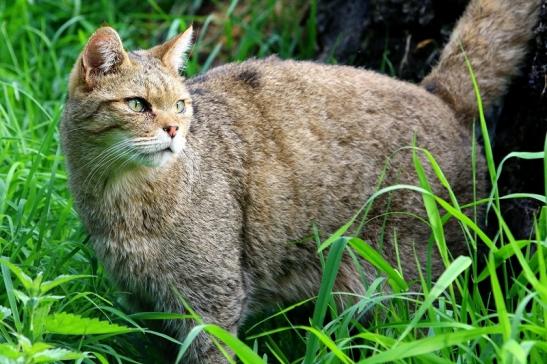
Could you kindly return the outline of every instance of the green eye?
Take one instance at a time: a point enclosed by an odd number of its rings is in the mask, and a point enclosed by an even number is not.
[[[135,112],[141,112],[145,111],[145,104],[142,99],[136,98],[132,98],[126,101],[130,109]]]
[[[185,105],[185,101],[183,100],[178,100],[176,104],[176,107],[177,113],[181,113],[185,112],[186,107]]]

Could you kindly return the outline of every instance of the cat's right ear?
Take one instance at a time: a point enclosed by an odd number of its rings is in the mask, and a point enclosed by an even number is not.
[[[192,47],[193,28],[191,25],[187,30],[164,43],[149,50],[149,52],[152,56],[161,60],[163,64],[177,74],[184,68],[184,60],[188,51]]]
[[[117,32],[112,27],[101,27],[91,36],[84,50],[81,55],[77,65],[71,76],[71,83],[78,82],[84,82],[88,87],[92,88],[99,77],[116,72],[123,64],[129,62],[129,58],[123,47],[121,40]]]

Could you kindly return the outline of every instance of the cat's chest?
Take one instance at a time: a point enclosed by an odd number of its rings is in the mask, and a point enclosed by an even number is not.
[[[161,238],[155,237],[137,236],[133,235],[127,236],[113,234],[113,236],[92,236],[93,246],[96,253],[99,258],[103,263],[108,272],[118,281],[128,288],[134,288],[139,285],[139,282],[145,282],[157,276],[161,270],[161,257],[165,255],[162,247],[165,245]]]

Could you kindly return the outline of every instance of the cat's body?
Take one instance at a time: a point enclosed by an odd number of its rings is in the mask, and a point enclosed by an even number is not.
[[[70,184],[79,211],[92,237],[98,255],[120,284],[157,310],[182,312],[182,305],[173,288],[208,322],[217,323],[235,333],[246,315],[271,303],[300,300],[317,294],[322,272],[315,242],[310,237],[314,223],[325,237],[349,219],[376,190],[388,156],[391,164],[382,185],[417,182],[409,150],[399,150],[412,144],[414,135],[418,146],[428,149],[436,158],[461,202],[473,200],[470,119],[475,112],[472,87],[458,45],[460,36],[485,92],[487,105],[503,93],[509,77],[515,74],[538,9],[534,1],[474,0],[441,59],[440,65],[424,83],[429,90],[360,69],[270,58],[223,66],[183,83],[175,84],[177,65],[169,64],[173,49],[187,47],[185,36],[149,52],[125,53],[110,29],[102,29],[93,38],[78,62],[71,77],[70,94],[62,125],[62,139],[71,175]],[[419,219],[395,216],[368,221],[362,234],[366,240],[383,247],[384,255],[395,264],[394,233],[406,278],[416,277],[416,256],[424,265],[429,230]],[[160,134],[162,146],[151,153],[134,150],[129,156],[112,144],[125,133],[146,137],[149,144]],[[420,194],[399,191],[389,199],[390,210],[425,215]],[[335,290],[359,292],[364,288],[352,261],[344,258]],[[199,337],[187,359],[191,362],[223,363],[221,356],[204,335]],[[466,250],[456,225],[447,227],[447,239],[454,255]],[[136,117],[122,105],[137,96],[150,105]],[[183,338],[190,324],[173,320],[170,328]],[[369,217],[385,212],[385,198],[375,203]],[[171,110],[178,98],[185,100],[186,109],[176,114]],[[435,253],[432,272],[439,274],[444,267]],[[505,16],[503,31],[496,29],[495,16]],[[363,262],[364,272],[371,280],[376,272]],[[478,194],[485,191],[484,177],[479,175]],[[438,184],[433,186],[437,194],[447,197]],[[483,41],[494,35],[499,38],[489,45]],[[113,52],[111,58],[105,57],[105,49]],[[161,129],[172,137],[171,145]],[[479,155],[479,173],[484,169]]]

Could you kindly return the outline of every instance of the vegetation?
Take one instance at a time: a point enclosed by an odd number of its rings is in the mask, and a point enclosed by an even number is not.
[[[547,355],[547,209],[538,212],[534,232],[528,239],[515,239],[498,211],[501,198],[531,198],[546,203],[546,196],[521,193],[500,197],[495,186],[504,165],[494,166],[486,137],[485,147],[493,189],[489,200],[460,201],[451,193],[448,202],[432,194],[423,170],[430,167],[451,192],[433,157],[415,146],[400,153],[411,153],[420,182],[418,186],[394,185],[378,191],[354,217],[325,241],[318,241],[318,248],[324,258],[324,275],[320,293],[312,305],[312,320],[295,320],[298,313],[307,312],[303,301],[250,323],[236,339],[218,327],[202,323],[182,343],[149,328],[150,320],[199,318],[192,314],[130,313],[124,294],[112,285],[90,247],[67,190],[67,177],[58,139],[58,125],[66,93],[67,74],[89,35],[104,21],[117,28],[129,49],[148,47],[194,24],[199,34],[187,67],[188,76],[203,72],[215,64],[275,53],[284,58],[314,58],[316,34],[315,4],[265,0],[243,3],[214,1],[205,5],[200,1],[174,2],[150,0],[138,5],[133,1],[60,1],[0,0],[0,257],[0,363],[40,363],[65,361],[150,363],[161,362],[157,347],[172,342],[181,354],[197,332],[203,329],[231,348],[242,362],[299,363],[467,362],[542,363]],[[426,271],[418,282],[409,282],[372,247],[355,236],[353,228],[365,219],[367,206],[375,197],[408,188],[423,196],[431,229],[431,242],[445,259],[446,271],[437,281],[431,281]],[[353,306],[337,310],[332,286],[343,250],[366,259],[378,269],[378,277]],[[458,219],[467,239],[469,257],[450,258],[444,242],[443,225],[449,219]],[[499,225],[492,235],[481,229],[482,222],[466,217],[461,209],[481,206],[486,206]],[[537,173],[547,178],[547,143],[544,151],[512,153],[508,158],[543,159],[545,170]],[[486,246],[488,252],[482,264],[479,247]],[[482,135],[487,136],[484,118],[481,112]]]

